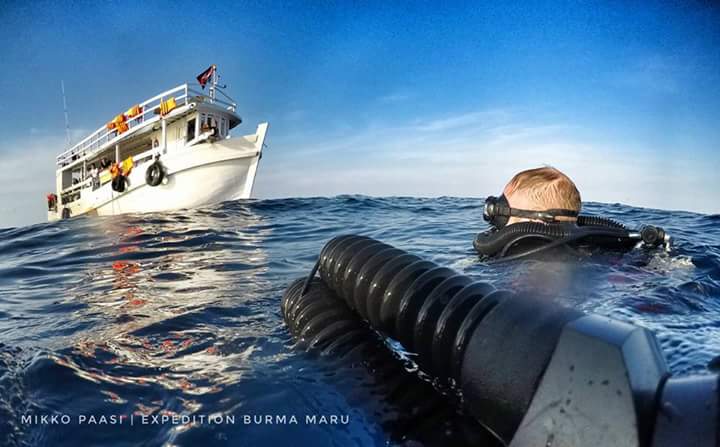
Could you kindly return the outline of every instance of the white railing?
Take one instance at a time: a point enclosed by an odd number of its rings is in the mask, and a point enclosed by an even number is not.
[[[86,174],[86,176],[83,180],[64,189],[60,193],[61,199],[63,204],[73,202],[80,198],[80,192],[85,189],[93,187],[93,177]],[[134,169],[145,164],[146,161],[152,160],[157,151],[156,147],[133,156],[134,164]],[[100,180],[101,174],[108,169],[97,172],[95,179],[98,183],[98,187],[104,186],[105,184],[109,183],[109,180],[103,183]],[[76,195],[78,197],[72,197]]]
[[[132,129],[144,125],[155,118],[155,110],[160,107],[161,103],[174,97],[178,107],[188,104],[191,100],[196,98],[200,101],[218,104],[233,112],[236,110],[236,104],[226,95],[230,102],[215,98],[212,98],[203,92],[195,90],[185,83],[151,98],[139,104],[142,110],[141,114],[127,120],[128,130],[120,134],[115,129],[109,129],[104,125],[68,150],[57,156],[57,166],[61,168],[95,153],[105,148],[124,137]]]

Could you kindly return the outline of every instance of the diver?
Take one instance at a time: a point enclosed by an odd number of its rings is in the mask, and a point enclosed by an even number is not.
[[[669,246],[670,238],[662,228],[648,225],[637,231],[632,231],[616,221],[598,216],[581,215],[581,196],[574,182],[558,169],[548,166],[523,171],[515,175],[505,187],[500,197],[489,196],[485,202],[483,214],[484,219],[491,224],[491,229],[478,235],[474,242],[475,249],[483,256],[504,261],[552,251],[556,257],[558,250],[575,257],[591,254],[597,249],[607,249],[625,252],[640,244],[648,247]]]

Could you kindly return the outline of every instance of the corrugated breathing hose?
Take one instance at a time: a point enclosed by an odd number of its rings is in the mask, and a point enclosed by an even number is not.
[[[386,337],[399,341],[406,350],[416,354],[416,362],[443,387],[452,386],[460,393],[463,408],[504,443],[514,446],[662,446],[675,436],[681,439],[693,435],[701,445],[715,445],[717,433],[717,376],[703,376],[685,379],[671,379],[656,340],[648,330],[506,291],[502,291],[365,236],[337,236],[323,247],[316,267],[325,288],[317,288],[318,283],[295,282],[287,292],[282,304],[286,322],[303,343],[322,346],[325,353],[341,347],[350,350],[360,321],[353,312]],[[693,419],[666,417],[666,405]],[[329,310],[334,300],[342,300],[346,307]],[[696,403],[692,396],[707,395],[703,404]],[[303,311],[296,309],[298,300],[304,302]]]

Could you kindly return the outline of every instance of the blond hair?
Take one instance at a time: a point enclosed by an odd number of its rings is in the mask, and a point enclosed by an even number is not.
[[[547,166],[523,171],[515,175],[505,187],[504,192],[506,196],[520,192],[525,193],[531,201],[537,204],[537,210],[558,209],[567,209],[579,212],[581,208],[581,196],[576,186],[570,178],[555,168]]]

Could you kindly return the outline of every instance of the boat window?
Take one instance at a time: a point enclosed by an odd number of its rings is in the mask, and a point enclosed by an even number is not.
[[[195,133],[196,121],[195,117],[187,122],[186,142],[188,142],[195,138]]]
[[[202,127],[202,132],[213,132],[213,135],[217,135],[217,127],[218,123],[213,114],[209,114],[201,121]]]
[[[227,135],[227,120],[223,117],[221,120],[220,135],[223,137]]]

